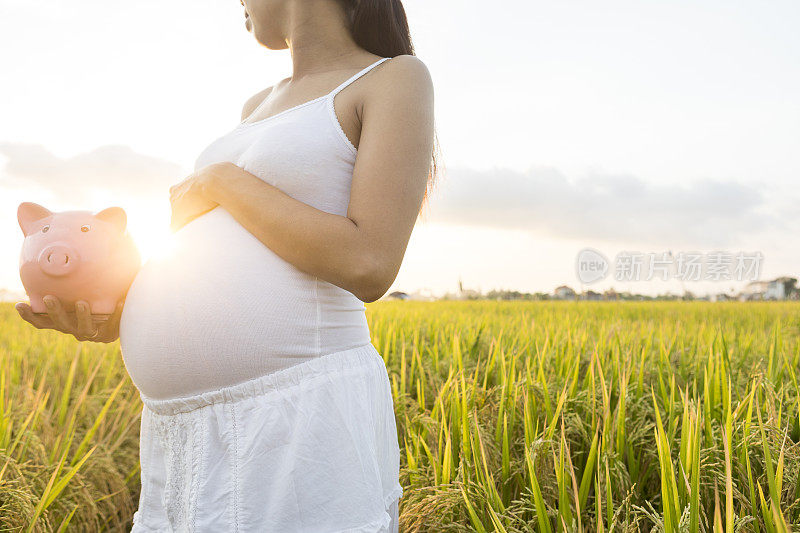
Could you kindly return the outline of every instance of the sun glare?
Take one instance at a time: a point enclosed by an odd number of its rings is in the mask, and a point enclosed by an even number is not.
[[[140,248],[143,262],[149,259],[157,259],[162,260],[168,258],[174,250],[174,234],[169,231],[166,235],[160,234],[151,238],[147,239],[147,245]]]
[[[143,264],[151,259],[158,260],[165,260],[171,255],[175,248],[174,233],[166,226],[157,220],[153,220],[143,224],[139,224],[136,228],[131,227],[131,235],[141,255]]]

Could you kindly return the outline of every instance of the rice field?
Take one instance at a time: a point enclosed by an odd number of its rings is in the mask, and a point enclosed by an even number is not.
[[[378,302],[367,306],[373,342],[385,358],[392,385],[401,451],[401,531],[418,531],[634,531],[783,532],[800,523],[800,398],[797,381],[800,370],[800,303],[610,302]],[[53,331],[39,331],[21,320],[10,303],[0,305],[0,531],[127,531],[139,498],[138,435],[141,404],[123,365],[117,344],[82,343]]]

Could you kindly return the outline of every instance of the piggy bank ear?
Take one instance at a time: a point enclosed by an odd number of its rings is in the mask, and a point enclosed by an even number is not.
[[[38,230],[38,226],[36,222],[44,218],[51,216],[53,213],[41,205],[31,202],[23,202],[18,207],[18,222],[25,236],[26,236]]]
[[[119,207],[111,207],[98,212],[95,216],[96,218],[110,223],[116,227],[121,233],[125,231],[127,223],[127,217],[125,211]]]

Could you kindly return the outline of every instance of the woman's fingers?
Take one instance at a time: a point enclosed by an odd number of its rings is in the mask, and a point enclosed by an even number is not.
[[[55,328],[63,332],[72,334],[75,330],[75,326],[69,319],[58,298],[52,295],[46,295],[43,298],[47,307],[47,312],[52,321],[55,326]]]
[[[114,342],[119,336],[119,325],[124,304],[124,300],[122,300],[117,303],[115,310],[105,323],[100,326],[101,330],[99,337],[103,339],[103,342]]]
[[[169,191],[170,193],[170,200],[172,201],[182,194],[187,187],[191,185],[190,180],[195,176],[194,172],[188,176],[182,181],[170,187]]]
[[[204,213],[202,210],[203,207],[197,203],[184,199],[173,206],[170,223],[170,228],[173,232],[177,231],[190,222],[190,221]]]
[[[53,329],[54,325],[51,318],[47,315],[38,315],[33,312],[29,304],[22,302],[18,302],[15,306],[15,308],[23,319],[30,323],[38,329]]]
[[[118,331],[118,330],[125,301],[122,300],[117,303],[117,307],[109,320],[109,324],[108,326],[110,331]]]
[[[190,196],[184,196],[172,204],[170,228],[174,233],[193,220],[215,208],[220,205],[198,194],[194,193]]]
[[[78,340],[87,340],[96,332],[92,317],[89,304],[84,301],[79,301],[75,304],[77,320],[77,330],[74,334]]]
[[[43,298],[44,302],[53,301],[53,307],[48,307],[47,315],[40,315],[33,313],[30,305],[24,302],[19,302],[14,306],[22,318],[38,329],[53,329],[73,335],[79,341],[90,341],[110,343],[115,341],[119,335],[119,325],[124,304],[124,300],[119,301],[113,313],[104,320],[98,320],[92,315],[88,301],[77,301],[75,305],[77,321],[71,319],[64,309],[57,297],[49,295]]]
[[[185,200],[175,197],[171,198],[171,206],[170,229],[174,232],[178,230],[182,225],[183,214],[185,210]]]
[[[170,221],[170,229],[173,233],[180,229],[183,225],[182,222],[179,217],[177,217],[173,212],[173,214]]]

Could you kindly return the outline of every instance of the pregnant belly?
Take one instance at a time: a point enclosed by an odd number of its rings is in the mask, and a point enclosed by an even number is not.
[[[219,207],[187,224],[173,236],[173,248],[165,255],[148,260],[135,278],[127,295],[120,323],[120,344],[124,361],[132,380],[142,393],[152,398],[169,398],[218,389],[295,365],[311,358],[364,345],[370,342],[363,303],[347,291],[302,272],[279,257],[245,229],[223,208]]]

